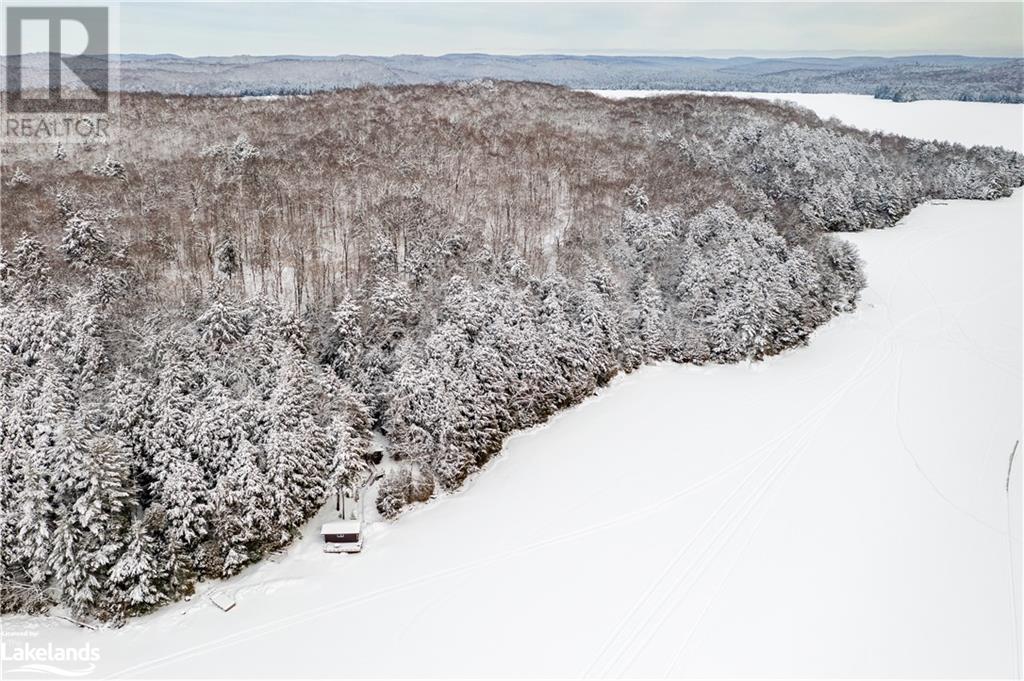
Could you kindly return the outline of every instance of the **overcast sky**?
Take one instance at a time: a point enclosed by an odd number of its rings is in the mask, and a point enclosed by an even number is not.
[[[120,7],[120,51],[126,53],[176,53],[181,55],[286,54],[319,55],[351,54],[386,55],[405,53],[433,55],[456,52],[527,53],[662,54],[725,56],[740,54],[893,54],[950,53],[975,55],[1022,56],[1022,3],[951,3],[921,2],[891,3],[684,3],[303,3],[144,2],[125,0]]]

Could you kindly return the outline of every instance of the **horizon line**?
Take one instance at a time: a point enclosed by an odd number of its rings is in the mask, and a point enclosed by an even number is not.
[[[308,54],[291,52],[283,53],[246,53],[187,55],[171,52],[123,52],[67,54],[60,53],[64,56],[113,56],[172,57],[181,59],[274,58],[331,59],[349,57],[382,59],[404,57],[435,58],[471,56],[506,57],[512,58],[533,57],[570,57],[688,59],[728,60],[732,59],[789,60],[812,58],[836,60],[858,58],[896,59],[918,57],[954,57],[972,59],[1024,60],[1024,54],[1006,55],[984,55],[953,52],[898,52],[882,54],[870,51],[863,52],[836,50],[826,52],[812,51],[800,54],[781,51],[754,51],[748,52],[721,50],[727,54],[716,56],[698,53],[683,54],[650,52],[616,52],[612,53],[590,52],[538,52],[506,53],[477,51],[449,52],[437,54],[411,53],[402,52],[389,54],[333,53]],[[2,59],[54,54],[43,50],[18,54],[0,55]]]

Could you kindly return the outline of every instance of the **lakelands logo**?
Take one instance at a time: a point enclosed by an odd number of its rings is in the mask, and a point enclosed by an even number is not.
[[[112,6],[11,5],[6,3],[3,9],[4,65],[3,142],[68,142],[103,143],[111,140],[116,93],[112,65]]]
[[[17,673],[34,675],[45,674],[68,677],[84,676],[94,671],[100,658],[99,649],[88,643],[81,647],[75,648],[55,646],[51,643],[44,646],[26,642],[14,643],[0,642],[0,659],[3,663],[5,674],[13,674]]]

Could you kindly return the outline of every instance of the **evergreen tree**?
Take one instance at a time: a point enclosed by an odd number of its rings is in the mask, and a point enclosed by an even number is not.
[[[166,498],[164,487],[175,463],[190,458],[187,449],[187,431],[189,417],[196,405],[194,390],[196,386],[192,373],[185,361],[171,350],[163,355],[163,365],[158,372],[156,384],[151,393],[152,420],[143,431],[143,442],[146,455],[146,478],[152,480],[149,493],[160,500]]]
[[[259,557],[264,544],[271,543],[276,536],[272,515],[272,496],[264,475],[258,465],[258,451],[250,442],[243,441],[232,458],[228,468],[213,491],[213,529],[224,554],[221,571],[224,576],[233,574],[245,565]]]
[[[223,347],[237,342],[246,332],[246,322],[244,311],[223,293],[218,293],[196,321],[196,326],[201,338],[216,351],[220,351]]]
[[[166,599],[167,595],[161,588],[161,583],[164,578],[155,541],[146,525],[141,521],[135,521],[127,534],[123,549],[111,568],[109,574],[110,610],[115,620],[122,620],[130,616],[144,613]]]
[[[61,601],[76,613],[104,617],[109,616],[106,588],[108,571],[122,549],[129,516],[130,482],[126,450],[120,442],[110,437],[92,437],[84,447],[74,449],[68,470],[70,474],[62,489],[58,489],[59,498],[70,502],[59,511],[50,554],[50,567],[61,594]],[[69,441],[74,442],[78,437],[70,437]]]
[[[30,580],[33,584],[46,584],[50,575],[49,556],[56,518],[53,502],[54,492],[49,476],[49,463],[44,456],[45,450],[39,446],[28,449],[12,449],[14,460],[20,462],[20,489],[10,510],[16,521],[16,535],[12,533],[9,539],[17,538],[17,543],[12,545],[18,546]]]
[[[333,325],[327,340],[327,345],[322,361],[332,367],[339,378],[347,378],[351,376],[356,367],[362,347],[362,335],[359,317],[359,308],[347,293],[332,313]]]
[[[41,242],[22,232],[11,253],[10,264],[9,268],[13,277],[24,291],[34,295],[49,290],[49,279],[50,267],[47,261],[45,249]]]
[[[309,419],[302,419],[295,430],[276,430],[271,433],[266,444],[267,475],[271,493],[271,508],[280,543],[290,540],[294,532],[306,518],[308,514],[322,503],[326,495],[326,483],[330,453],[320,428]]]
[[[237,247],[233,238],[230,235],[223,238],[218,244],[214,254],[217,274],[229,278],[233,277],[241,268],[240,257]]]
[[[103,342],[103,325],[101,312],[88,298],[87,294],[80,292],[70,297],[67,305],[68,337],[63,344],[67,365],[73,369],[79,393],[93,388],[106,360],[106,352]]]
[[[167,516],[167,532],[171,550],[182,557],[195,547],[207,535],[207,498],[205,482],[201,471],[196,463],[184,456],[173,461],[163,487],[162,502]]]
[[[95,219],[76,213],[71,215],[66,219],[61,243],[59,249],[69,264],[73,267],[80,268],[89,267],[98,261],[104,254],[107,244],[105,235]]]
[[[370,470],[365,458],[370,446],[367,427],[368,419],[364,408],[360,405],[350,407],[348,414],[336,416],[332,421],[329,428],[329,439],[331,443],[332,456],[330,464],[330,481],[327,489],[340,489],[351,493],[360,489],[368,479]],[[352,418],[352,410],[358,411],[356,417]]]
[[[649,360],[659,360],[664,358],[667,344],[667,339],[664,318],[666,313],[661,291],[652,276],[647,276],[638,288],[636,295],[636,310],[634,314],[634,326],[638,341],[638,347],[643,357]]]

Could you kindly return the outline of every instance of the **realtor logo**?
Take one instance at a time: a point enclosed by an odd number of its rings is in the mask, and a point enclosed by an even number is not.
[[[5,7],[6,42],[6,111],[10,113],[102,113],[108,111],[110,24],[108,7],[11,7]],[[23,60],[28,56],[24,54],[23,36],[28,22],[36,22],[47,29],[48,47],[46,51],[48,84],[46,97],[25,97],[26,90],[34,84],[24,82]],[[63,30],[71,22],[75,22],[85,29],[87,44],[81,54],[64,54],[62,40]],[[89,96],[82,96],[81,86],[70,92],[63,91],[63,72],[65,68],[78,79],[76,85],[84,86]]]
[[[111,141],[116,115],[117,94],[116,71],[110,54],[115,53],[112,29],[116,4],[105,5],[100,2],[89,6],[22,3],[14,6],[4,3],[4,99],[2,111],[3,142],[51,143],[62,142],[104,143]]]

